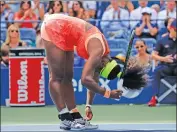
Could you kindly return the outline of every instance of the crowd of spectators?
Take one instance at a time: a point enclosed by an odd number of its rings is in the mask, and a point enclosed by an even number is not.
[[[144,20],[143,16],[142,18],[143,13],[149,14],[148,20],[151,20],[153,24],[157,24],[159,29],[165,27],[164,20],[168,18],[176,18],[176,4],[174,0],[170,1],[164,2],[164,0],[159,0],[161,1],[154,4],[148,0],[139,0],[137,5],[135,6],[133,2],[129,0],[129,1],[110,0],[110,2],[105,2],[106,7],[102,9],[98,8],[99,1],[61,1],[57,0],[46,2],[38,0],[27,1],[23,1],[19,2],[19,1],[10,0],[8,1],[1,1],[1,21],[5,21],[1,23],[1,28],[8,28],[9,22],[14,20],[17,21],[30,20],[34,20],[34,22],[15,22],[21,28],[37,28],[41,25],[36,20],[43,20],[45,14],[61,13],[67,15],[77,17],[86,20],[94,20],[101,17],[101,20],[108,20],[110,22],[102,21],[101,26],[101,30],[109,26],[112,28],[123,28],[132,29],[138,26],[137,24]],[[99,10],[103,10],[102,16],[98,16]],[[152,3],[150,6],[149,7],[149,3]],[[111,20],[117,20],[116,22]],[[105,3],[101,2],[103,4]]]
[[[9,1],[0,1],[1,5],[1,11],[0,9],[1,19],[1,29],[6,29],[6,38],[3,40],[1,40],[1,45],[7,45],[11,48],[22,46],[32,46],[27,42],[22,42],[20,35],[20,29],[25,28],[35,30],[36,34],[35,42],[35,47],[39,48],[43,48],[43,45],[41,45],[40,32],[40,27],[46,13],[47,14],[59,13],[75,17],[88,21],[96,26],[105,34],[107,38],[126,38],[130,34],[132,29],[135,29],[136,37],[139,38],[151,38],[158,39],[164,36],[169,34],[169,27],[171,23],[176,17],[176,4],[175,0],[166,1],[162,0],[157,1],[139,0],[135,2],[130,0],[124,1],[116,0],[112,0],[104,2],[96,1],[59,1],[61,0],[47,1],[33,0],[29,1],[25,0],[26,1],[7,0]],[[13,37],[16,36],[19,42]],[[14,27],[17,30],[13,30]],[[26,34],[21,34],[22,36]]]

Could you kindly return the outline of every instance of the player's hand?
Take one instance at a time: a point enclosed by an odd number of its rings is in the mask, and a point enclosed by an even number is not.
[[[86,106],[85,111],[86,117],[85,117],[87,121],[88,121],[92,120],[93,116],[93,114],[91,108],[92,107]]]
[[[173,59],[172,55],[168,55],[164,57],[163,60],[165,62],[169,63],[173,63]]]
[[[121,90],[112,90],[110,94],[110,98],[119,99],[122,95],[123,91]]]

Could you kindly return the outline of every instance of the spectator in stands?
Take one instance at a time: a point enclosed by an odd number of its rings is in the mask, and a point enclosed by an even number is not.
[[[175,0],[170,0],[172,1],[167,1],[167,5],[165,10],[160,11],[158,15],[158,25],[159,29],[164,28],[165,28],[164,22],[166,18],[176,18],[176,5]]]
[[[139,0],[138,4],[139,2],[139,7],[131,12],[130,15],[130,22],[131,20],[130,25],[131,29],[135,28],[135,26],[136,26],[138,22],[140,22],[141,19],[142,21],[142,12],[143,8],[149,8],[149,9],[151,13],[151,20],[155,20],[153,21],[154,25],[156,23],[157,15],[156,11],[155,10],[150,8],[151,7],[147,7],[148,3],[148,0]]]
[[[91,13],[93,12],[88,9],[84,10],[84,12],[83,19],[88,22],[95,26],[96,25],[95,16],[91,16],[94,15]]]
[[[96,1],[86,1],[84,0],[83,2],[83,6],[86,12],[87,14],[88,12],[88,16],[93,19],[97,18],[96,17],[96,12],[97,8],[96,5]]]
[[[84,10],[82,2],[78,1],[74,1],[72,7],[73,13],[75,18],[76,17],[82,19],[84,19]]]
[[[169,34],[162,38],[158,41],[156,46],[152,54],[153,59],[160,62],[158,66],[156,68],[154,72],[154,76],[152,84],[152,87],[154,91],[153,96],[151,100],[148,104],[150,106],[156,106],[157,101],[156,96],[158,95],[158,91],[160,87],[160,81],[163,77],[168,76],[177,76],[177,52],[176,48],[177,44],[177,24],[176,19],[174,19],[169,29]]]
[[[168,18],[165,20],[165,24],[166,30],[162,31],[158,31],[162,33],[162,36],[160,37],[163,37],[169,34],[170,27],[172,22],[173,22],[174,18]],[[162,29],[161,28],[161,30],[162,30]]]
[[[33,0],[32,2],[31,0],[32,8],[34,12],[37,16],[39,20],[43,20],[45,12],[44,5],[44,4],[39,1],[41,0]]]
[[[14,20],[23,21],[27,20],[27,21],[31,20],[36,21],[38,20],[37,16],[33,11],[31,7],[31,1],[22,1],[20,4],[20,9],[19,11],[15,13],[15,17]],[[33,28],[35,29],[37,27],[38,23],[36,22],[19,22],[15,24],[18,24],[20,28]]]
[[[118,5],[119,7],[124,9],[130,12],[134,10],[134,6],[132,2],[128,0],[126,1],[122,1],[124,0],[120,1],[118,0]],[[111,3],[106,9],[107,10],[111,8],[112,8],[112,7]]]
[[[50,14],[58,13],[65,14],[63,11],[63,5],[62,1],[56,0],[54,1],[49,1],[49,8],[47,9],[47,13]]]
[[[157,14],[160,12],[160,6],[158,4],[154,4],[151,6],[152,7],[150,8],[155,10]]]
[[[16,25],[12,24],[13,25],[10,25],[7,31],[6,39],[3,45],[6,45],[10,47],[8,48],[15,48],[19,47],[26,46],[26,43],[20,39],[20,33],[19,29]]]
[[[9,63],[9,47],[6,45],[2,45],[1,48],[1,61],[0,59],[1,63],[1,66],[6,67],[8,67]]]
[[[68,14],[68,1],[62,1],[63,8],[63,12],[66,14]]]
[[[74,13],[71,7],[70,9],[69,7],[68,12],[69,17],[70,16],[74,16]]]
[[[84,12],[83,19],[87,21],[92,20],[92,19],[88,10],[85,10]]]
[[[142,14],[142,19],[137,25],[135,29],[135,33],[137,37],[150,38],[155,38],[158,32],[157,24],[153,24],[152,20],[151,19],[151,14],[152,16],[150,8],[146,8],[148,7],[144,8],[143,7]]]
[[[160,0],[160,9],[161,11],[165,9],[166,9],[166,1],[164,0]]]
[[[126,20],[129,20],[129,12],[127,10],[123,9],[118,6],[118,1],[116,0],[111,0],[111,7],[104,12],[102,18],[103,21],[101,21],[101,26],[102,30],[106,30],[107,28],[119,31],[123,30],[127,31],[129,27],[129,21]],[[122,35],[118,34],[120,35],[118,36],[122,36],[124,32],[122,32]],[[107,21],[108,20],[110,21]]]
[[[134,10],[134,6],[132,2],[129,0],[125,0],[127,1],[123,0],[121,1],[117,1],[120,3],[118,4],[119,6],[120,7],[129,11],[130,12],[132,12]]]
[[[7,27],[11,24],[7,21],[12,21],[14,16],[13,12],[9,9],[6,9],[7,5],[8,6],[5,2],[6,1],[0,1],[1,6],[0,4],[1,8],[0,9],[0,17],[1,15],[0,22],[1,20],[0,25],[0,27],[3,28],[9,28]]]
[[[137,51],[137,53],[135,57],[137,61],[137,62],[139,65],[139,66],[143,67],[148,71],[146,72],[150,71],[150,70],[152,66],[152,58],[150,52],[147,50],[148,48],[144,40],[140,39],[141,40],[137,40],[135,44],[135,47]]]

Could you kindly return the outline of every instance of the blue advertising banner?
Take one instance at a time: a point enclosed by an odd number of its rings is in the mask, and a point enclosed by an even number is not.
[[[141,93],[136,95],[135,97],[131,98],[122,97],[120,100],[108,99],[105,98],[100,95],[96,95],[94,102],[94,104],[131,104],[129,103],[138,104],[144,104],[148,102],[151,98],[152,94],[152,90],[151,86],[148,87],[143,89]],[[87,89],[81,84],[81,79],[80,79],[82,71],[82,68],[74,68],[74,77],[72,81],[73,81],[73,86],[75,93],[76,104],[85,104],[86,100],[86,93]],[[5,100],[8,99],[9,99],[9,72],[8,68],[2,68],[1,71],[1,105],[6,105]],[[50,97],[49,91],[48,88],[48,83],[49,77],[48,68],[45,68],[45,104],[48,105],[53,105],[53,103]],[[118,85],[118,80],[115,80],[111,81],[101,78],[100,78],[99,82],[102,87],[113,89],[117,89]]]

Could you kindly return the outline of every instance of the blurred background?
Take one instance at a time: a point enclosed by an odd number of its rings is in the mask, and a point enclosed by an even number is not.
[[[162,63],[152,57],[152,53],[158,46],[159,42],[169,35],[171,31],[170,28],[171,24],[176,18],[176,1],[173,0],[169,1],[162,0],[156,1],[141,0],[133,1],[114,0],[102,1],[61,1],[57,0],[53,1],[31,0],[33,1],[0,0],[1,27],[1,94],[2,122],[8,123],[18,121],[23,122],[34,121],[39,121],[35,115],[42,117],[40,120],[46,120],[51,121],[55,110],[54,105],[50,97],[48,90],[48,80],[49,78],[47,62],[45,60],[44,48],[41,42],[40,31],[41,24],[46,14],[50,14],[59,13],[79,18],[87,21],[99,28],[106,37],[111,50],[111,55],[114,56],[118,54],[126,54],[130,35],[132,30],[135,30],[136,34],[133,45],[131,56],[136,58],[141,66],[146,67],[148,73],[151,78],[151,81],[147,87],[142,89],[141,93],[127,93],[127,97],[122,97],[120,100],[106,99],[98,95],[95,98],[94,105],[96,115],[95,120],[100,122],[105,116],[104,112],[108,111],[109,107],[112,107],[112,115],[108,120],[117,121],[117,117],[113,115],[117,112],[128,113],[131,115],[119,117],[122,121],[127,120],[133,121],[137,116],[136,120],[151,121],[154,119],[162,121],[175,121],[176,95],[176,71],[171,71],[166,74],[161,75],[162,70],[158,70]],[[82,86],[80,78],[83,65],[85,61],[75,53],[74,62],[74,72],[73,85],[75,92],[76,103],[80,105],[80,109],[84,112],[84,105],[86,102],[86,88]],[[100,78],[100,85],[110,89],[114,89],[118,87],[118,80],[111,81]],[[169,54],[163,54],[164,51],[158,53],[162,56],[173,54],[175,59],[177,53],[171,52],[173,50],[168,50]],[[154,107],[159,106],[158,109],[147,109],[149,106]],[[24,119],[22,115],[26,116],[31,112],[34,114],[29,114],[28,119]],[[130,111],[133,113],[139,112],[139,116],[137,117],[138,114],[130,114]],[[174,60],[174,67],[177,66]],[[167,45],[170,40],[166,40]],[[42,116],[47,113],[50,115]],[[146,115],[143,120],[141,117]],[[24,47],[23,51],[19,49]],[[166,62],[164,65],[169,66]],[[99,110],[103,110],[101,114]],[[175,38],[174,43],[177,42]],[[133,117],[131,119],[127,117]]]

